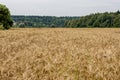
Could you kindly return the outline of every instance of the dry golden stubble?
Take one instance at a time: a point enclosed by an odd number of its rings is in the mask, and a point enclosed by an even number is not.
[[[86,29],[82,28],[84,29],[60,28],[53,29],[49,28],[45,28],[40,29],[13,29],[5,31],[0,31],[0,80],[119,80],[120,78],[120,30],[119,28],[115,29],[106,29]]]

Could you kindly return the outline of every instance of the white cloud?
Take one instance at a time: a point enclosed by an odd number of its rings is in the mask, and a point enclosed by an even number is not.
[[[88,14],[96,12],[113,11],[115,11],[119,9],[120,8],[119,3],[120,5],[120,1],[116,0],[0,0],[0,3],[2,3],[8,6],[12,14],[27,15],[47,15],[64,16],[68,16],[66,15],[71,16],[69,15],[73,16],[74,15],[79,16]]]

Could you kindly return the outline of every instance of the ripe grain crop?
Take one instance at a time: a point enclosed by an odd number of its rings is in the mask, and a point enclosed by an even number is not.
[[[42,29],[15,29],[0,31],[0,80],[120,80],[120,29],[89,29],[70,29],[62,28],[52,29],[48,28],[44,29],[40,28]]]

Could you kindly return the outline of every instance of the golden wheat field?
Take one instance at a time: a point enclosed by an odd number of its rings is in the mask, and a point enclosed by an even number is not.
[[[39,29],[15,29],[0,31],[0,80],[120,80],[120,29],[106,29],[86,29],[82,29],[58,28],[54,29],[46,28],[43,28]]]

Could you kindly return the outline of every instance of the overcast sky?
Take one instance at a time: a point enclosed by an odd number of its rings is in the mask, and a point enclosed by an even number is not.
[[[105,11],[111,12],[112,10],[112,12],[116,11],[120,9],[120,0],[0,0],[0,3],[5,4],[10,10],[12,15],[39,15],[44,16],[42,15],[47,16],[81,16],[86,15],[91,13],[102,12],[107,12]]]

